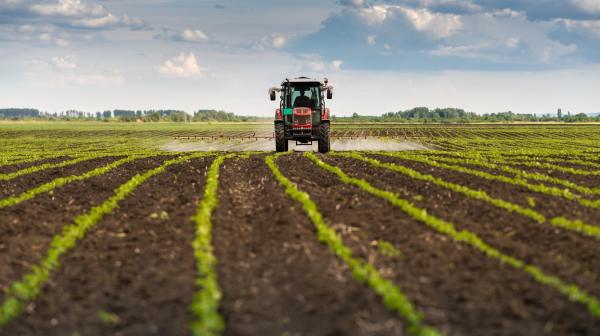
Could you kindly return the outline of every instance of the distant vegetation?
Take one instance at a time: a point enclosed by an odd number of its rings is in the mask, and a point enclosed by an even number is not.
[[[333,116],[332,121],[363,122],[410,122],[453,123],[490,122],[545,122],[552,121],[575,122],[586,122],[595,121],[600,122],[600,116],[593,117],[582,113],[572,115],[568,112],[566,116],[560,112],[554,116],[547,114],[538,116],[534,114],[517,114],[510,111],[487,114],[479,114],[472,112],[466,112],[465,110],[456,108],[442,108],[430,109],[426,107],[417,107],[409,110],[394,112],[389,112],[379,116],[362,116],[356,113],[349,117],[341,117]]]
[[[206,109],[198,110],[192,115],[180,110],[124,110],[118,109],[92,113],[73,110],[57,113],[41,112],[36,109],[5,108],[0,110],[0,120],[102,120],[106,121],[113,120],[128,122],[157,122],[161,121],[182,122],[236,122],[259,121],[270,121],[270,118],[247,116],[240,116],[230,112]],[[510,111],[487,114],[479,114],[456,108],[442,108],[430,109],[426,107],[418,107],[404,111],[389,112],[379,116],[363,116],[356,113],[349,117],[332,116],[332,121],[353,122],[386,122],[451,123],[496,122],[548,122],[552,121],[573,122],[600,122],[600,114],[587,115],[582,113],[570,115],[570,111],[563,115],[561,111],[556,115],[517,114]]]
[[[182,122],[200,121],[207,122],[213,121],[218,122],[242,122],[251,121],[268,120],[267,118],[240,116],[230,112],[203,109],[196,111],[193,116],[181,110],[126,110],[118,109],[92,113],[74,110],[69,110],[64,112],[58,113],[41,112],[36,109],[5,108],[0,110],[0,120],[25,120],[29,119],[38,120],[102,120],[106,121],[113,120],[128,122],[140,121],[145,122],[157,122],[161,121]]]

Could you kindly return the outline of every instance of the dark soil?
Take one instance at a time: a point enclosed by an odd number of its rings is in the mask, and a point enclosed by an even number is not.
[[[139,173],[159,166],[167,157],[155,157],[136,160],[125,164],[103,175],[65,185],[50,192],[41,194],[34,198],[8,208],[0,209],[0,299],[4,296],[4,291],[9,284],[21,278],[32,265],[41,261],[53,236],[59,233],[63,226],[71,223],[76,216],[99,204],[112,195],[117,187]]]
[[[65,177],[73,175],[79,175],[117,160],[124,157],[102,157],[88,160],[64,167],[48,169],[25,175],[6,181],[0,181],[0,198],[4,198],[18,195],[28,190],[61,177]]]
[[[327,158],[326,161],[332,162],[351,175],[366,180],[376,187],[394,192],[398,192],[417,206],[426,210],[437,217],[453,223],[458,229],[464,229],[474,232],[487,242],[507,254],[536,265],[546,271],[600,296],[600,258],[600,245],[597,240],[571,231],[558,229],[548,224],[540,224],[529,218],[494,206],[449,190],[428,182],[413,179],[403,174],[376,167],[362,161],[337,157],[339,158]],[[422,198],[414,198],[418,194]],[[509,195],[504,195],[504,200]]]
[[[220,203],[213,216],[215,253],[218,261],[217,270],[219,282],[224,294],[221,309],[226,321],[226,335],[404,335],[402,324],[391,312],[387,311],[380,299],[369,288],[354,281],[348,269],[325,244],[319,243],[314,227],[298,204],[285,195],[260,156],[248,159],[226,161],[222,169],[219,193]]]
[[[29,307],[28,312],[12,323],[5,332],[12,335],[186,335],[191,317],[189,308],[195,292],[195,260],[191,243],[194,237],[195,227],[191,219],[202,196],[205,176],[210,159],[196,159],[187,164],[172,166],[164,173],[148,180],[129,197],[122,201],[119,208],[96,225],[76,247],[61,260],[62,267],[50,277],[49,284],[35,303]],[[112,321],[103,320],[99,317],[100,311],[114,315]]]
[[[329,224],[342,233],[346,244],[352,247],[356,254],[373,262],[381,272],[401,286],[407,296],[424,315],[426,322],[451,335],[545,335],[594,334],[600,327],[600,321],[591,316],[584,306],[570,301],[556,291],[538,283],[525,273],[502,264],[465,245],[456,243],[449,238],[436,233],[422,224],[411,219],[397,208],[355,187],[343,184],[334,175],[316,167],[306,159],[293,155],[279,159],[282,171],[315,200]],[[400,257],[384,257],[376,249],[379,240],[387,240],[402,252]]]
[[[373,155],[373,157],[383,162],[389,162],[399,164],[423,173],[432,175],[440,178],[446,181],[466,186],[472,189],[486,191],[490,196],[507,200],[525,207],[532,208],[550,218],[562,216],[571,219],[579,219],[584,221],[589,224],[600,225],[600,210],[581,205],[577,202],[545,194],[532,191],[524,187],[498,181],[485,179],[472,175],[442,168],[433,167],[427,164],[403,159],[379,155]],[[530,201],[535,202],[534,206],[530,205]]]
[[[30,162],[19,163],[15,164],[11,164],[5,165],[0,167],[0,174],[7,174],[15,172],[23,169],[48,163],[58,163],[70,159],[69,157],[65,156],[43,159]]]

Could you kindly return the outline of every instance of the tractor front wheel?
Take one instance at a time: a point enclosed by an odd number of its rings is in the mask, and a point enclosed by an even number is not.
[[[288,143],[285,137],[284,124],[282,123],[276,123],[275,126],[275,136],[276,152],[284,152],[288,150]]]
[[[320,126],[319,130],[318,151],[321,153],[326,153],[330,151],[330,124],[327,122],[323,122]]]

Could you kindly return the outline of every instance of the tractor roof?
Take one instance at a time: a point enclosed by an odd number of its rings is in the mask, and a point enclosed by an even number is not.
[[[315,84],[322,85],[324,84],[320,81],[319,80],[306,77],[299,77],[292,79],[288,79],[284,80],[281,84],[283,86],[285,86],[287,82],[291,83],[292,84],[298,83],[309,84]]]

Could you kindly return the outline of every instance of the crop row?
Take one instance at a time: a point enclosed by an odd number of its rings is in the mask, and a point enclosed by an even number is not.
[[[382,276],[373,265],[354,256],[350,248],[344,244],[341,237],[328,225],[319,211],[317,205],[306,192],[302,191],[283,174],[276,163],[276,159],[285,154],[281,153],[265,157],[265,162],[284,189],[286,194],[301,204],[304,211],[315,226],[319,240],[327,245],[335,255],[345,262],[356,280],[360,282],[366,282],[377,294],[381,296],[386,306],[408,322],[408,330],[411,335],[438,335],[436,330],[423,324],[421,314],[415,310],[414,306],[406,297],[400,288]]]
[[[551,177],[542,177],[545,175],[526,173],[516,170],[520,173],[513,177],[505,176],[465,167],[460,164],[466,161],[460,159],[440,158],[432,159],[426,156],[414,155],[405,155],[394,153],[382,153],[379,154],[395,157],[427,164],[434,167],[442,168],[479,177],[484,179],[498,181],[523,187],[533,191],[574,201],[584,206],[594,208],[600,208],[600,200],[593,200],[585,198],[578,194],[575,194],[568,189],[562,189],[554,186],[550,186],[542,184],[533,184],[528,182],[525,178],[533,178],[550,180],[555,183],[555,179]],[[576,185],[568,180],[560,183],[568,184],[574,189],[588,193],[595,193],[593,189]],[[493,169],[498,167],[495,165],[479,161],[474,161],[482,166]],[[449,164],[444,162],[458,163],[456,164]]]
[[[501,155],[497,155],[491,154],[483,155],[480,153],[464,152],[457,156],[462,159],[466,159],[476,161],[474,164],[478,164],[482,161],[486,161],[493,164],[517,165],[526,167],[546,169],[554,171],[559,171],[575,175],[592,176],[600,176],[600,170],[587,170],[570,167],[554,164],[547,162],[541,162],[532,158],[517,157],[515,158],[505,157]],[[593,167],[600,166],[600,164],[595,164],[594,162],[572,159],[554,159],[548,158],[544,161],[550,160],[554,162],[565,163],[571,163]],[[514,170],[505,170],[505,171],[516,174]],[[443,153],[443,157],[449,154]],[[448,156],[453,156],[452,154]]]
[[[99,167],[79,175],[75,175],[57,178],[49,182],[40,185],[15,196],[11,196],[0,200],[0,209],[15,205],[35,197],[40,194],[52,191],[54,189],[77,181],[81,181],[104,174],[116,168],[125,164],[141,158],[140,156],[130,156],[125,158],[118,160],[101,167]]]
[[[547,274],[537,267],[504,253],[487,243],[476,234],[468,230],[457,230],[453,224],[431,215],[424,209],[416,207],[408,200],[400,198],[397,194],[377,188],[364,180],[349,176],[338,167],[326,163],[310,152],[304,155],[318,166],[334,174],[344,183],[358,187],[368,193],[385,200],[402,211],[407,215],[436,231],[451,238],[456,241],[467,245],[481,252],[488,257],[497,260],[518,270],[524,271],[541,284],[553,288],[571,300],[586,306],[591,314],[600,318],[600,301],[575,285],[566,282],[555,276]]]
[[[600,188],[591,188],[579,185],[568,180],[558,178],[539,173],[534,173],[528,172],[512,167],[501,164],[507,162],[501,159],[487,159],[471,157],[453,158],[442,156],[418,156],[410,156],[408,157],[424,158],[428,158],[435,161],[456,164],[466,164],[504,172],[508,173],[517,178],[541,181],[559,185],[575,190],[583,194],[596,195],[600,195]],[[525,163],[523,165],[536,167],[539,165]],[[595,172],[585,172],[591,175]],[[580,175],[585,175],[582,170]]]
[[[404,166],[391,163],[383,163],[375,159],[361,155],[357,153],[332,153],[332,155],[346,157],[366,162],[376,167],[382,168],[406,175],[414,179],[433,183],[447,189],[464,195],[472,199],[480,200],[502,209],[522,215],[531,219],[538,223],[551,225],[600,239],[600,227],[594,226],[577,219],[572,220],[562,217],[547,218],[539,212],[531,208],[522,206],[502,199],[492,197],[484,191],[480,190],[475,190],[465,186],[449,182],[437,177],[428,174],[424,174]]]
[[[75,247],[78,241],[82,239],[90,229],[96,225],[104,216],[112,212],[120,202],[133,192],[144,182],[150,178],[163,172],[171,165],[182,163],[196,157],[207,155],[206,153],[188,155],[166,161],[160,166],[144,173],[136,175],[115,190],[114,195],[99,205],[94,207],[85,214],[77,216],[72,224],[65,226],[60,234],[54,237],[44,258],[40,263],[31,267],[31,271],[20,280],[10,285],[4,300],[0,305],[0,327],[5,325],[20,314],[26,305],[37,297],[53,271],[60,267],[60,257]]]
[[[405,295],[400,286],[387,279],[369,262],[355,256],[350,248],[345,245],[341,237],[322,216],[317,205],[306,192],[301,190],[284,175],[277,165],[277,159],[285,154],[267,155],[265,162],[288,196],[301,204],[303,210],[315,226],[318,239],[329,247],[331,251],[347,265],[356,280],[367,285],[380,296],[387,307],[408,323],[407,331],[412,335],[439,335],[438,331],[423,322],[423,316]],[[73,248],[85,235],[87,231],[95,225],[146,180],[165,171],[168,166],[183,163],[193,158],[215,154],[211,153],[197,153],[166,161],[161,166],[134,177],[116,189],[114,195],[85,214],[77,217],[73,224],[65,226],[62,232],[54,238],[44,259],[19,281],[11,285],[6,297],[0,306],[0,326],[5,325],[21,313],[24,307],[38,296],[51,273],[60,267],[59,258]],[[528,274],[536,281],[558,291],[571,300],[586,306],[592,315],[600,318],[600,303],[597,299],[578,287],[546,273],[537,267],[499,251],[469,230],[457,230],[453,224],[431,215],[394,193],[379,189],[365,181],[348,175],[339,168],[326,163],[310,152],[304,155],[317,166],[335,175],[344,183],[355,186],[370,194],[383,199],[417,221],[438,232],[475,249],[487,256]],[[224,329],[224,319],[219,313],[219,306],[222,296],[215,271],[216,261],[212,248],[212,214],[218,203],[219,171],[225,159],[234,156],[249,156],[257,153],[247,153],[243,155],[220,155],[213,160],[209,169],[203,195],[194,218],[196,232],[192,245],[195,253],[197,273],[196,281],[197,291],[191,307],[194,319],[190,328],[195,335],[219,335]],[[374,166],[395,171],[419,180],[430,182],[474,199],[481,200],[503,209],[528,217],[541,224],[553,225],[600,239],[600,229],[580,221],[559,217],[549,219],[532,209],[492,197],[486,193],[442,180],[431,175],[423,174],[403,166],[379,162],[375,159],[354,153],[332,153],[366,162]],[[130,162],[135,157],[129,157],[78,176],[60,178],[30,190],[16,197],[0,200],[0,208],[14,205],[65,184],[103,174],[126,162]],[[436,162],[420,156],[387,154],[404,158]]]
[[[594,154],[586,156],[579,157],[575,154],[568,155],[568,157],[562,157],[554,152],[550,153],[540,153],[538,150],[527,155],[517,153],[494,151],[483,152],[475,151],[431,151],[423,154],[436,156],[440,155],[463,158],[463,157],[472,158],[479,158],[494,161],[504,161],[510,164],[519,164],[526,163],[534,168],[539,162],[544,168],[562,170],[559,168],[570,168],[567,166],[557,165],[556,163],[561,164],[566,164],[586,167],[589,169],[600,168],[600,163],[592,161],[596,159],[600,158],[598,154]],[[554,163],[552,166],[544,165],[547,163]],[[599,173],[594,173],[594,175]]]

